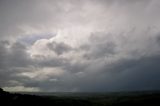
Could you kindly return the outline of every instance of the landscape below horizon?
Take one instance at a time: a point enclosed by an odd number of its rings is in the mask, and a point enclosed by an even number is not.
[[[6,106],[47,106],[138,106],[159,106],[160,104],[160,91],[156,91],[134,92],[117,92],[99,93],[74,93],[69,92],[67,93],[30,93],[32,92],[28,93],[11,93],[1,90],[0,92],[0,96],[1,104],[5,105]]]
[[[149,94],[160,94],[160,90],[150,90],[145,91],[120,91],[104,92],[11,92],[9,93],[16,94],[24,94],[29,95],[44,96],[50,96],[65,97],[82,97],[80,96],[85,97],[99,96],[112,95],[120,96],[123,95],[134,95]]]

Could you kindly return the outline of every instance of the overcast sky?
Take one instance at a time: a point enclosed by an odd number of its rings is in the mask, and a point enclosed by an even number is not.
[[[160,13],[160,0],[0,0],[0,87],[10,91],[39,91],[54,92],[58,91],[85,92],[125,91],[142,90],[160,90]]]

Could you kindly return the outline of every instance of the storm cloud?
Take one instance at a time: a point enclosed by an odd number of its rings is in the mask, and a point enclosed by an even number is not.
[[[160,59],[160,16],[158,13],[160,10],[160,2],[157,0],[83,0],[34,0],[30,1],[20,0],[0,0],[0,50],[0,86],[6,90],[13,91],[53,91],[94,92],[117,91],[149,90],[159,90],[160,88],[159,84],[160,80],[160,65],[159,67]]]

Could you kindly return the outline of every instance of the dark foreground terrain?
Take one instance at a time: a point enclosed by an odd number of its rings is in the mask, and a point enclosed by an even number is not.
[[[138,92],[112,93],[105,93],[107,94],[101,93],[90,93],[82,94],[78,93],[74,95],[74,92],[72,95],[64,96],[63,95],[59,96],[55,96],[51,95],[47,96],[48,95],[39,96],[24,94],[10,93],[6,92],[1,89],[0,92],[0,106],[160,106],[160,92],[158,91]]]

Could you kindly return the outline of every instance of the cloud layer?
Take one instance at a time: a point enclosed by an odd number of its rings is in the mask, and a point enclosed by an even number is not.
[[[160,68],[159,64],[160,62],[160,22],[159,24],[160,15],[158,14],[160,3],[158,0],[112,0],[46,0],[35,0],[31,1],[17,0],[1,0],[0,3],[0,28],[0,59],[1,57],[0,66],[0,86],[7,90],[14,91],[71,91],[75,92],[82,91],[94,92],[101,91],[145,90],[159,90],[160,88],[159,84]]]

